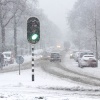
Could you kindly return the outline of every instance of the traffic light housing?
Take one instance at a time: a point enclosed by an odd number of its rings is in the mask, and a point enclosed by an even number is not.
[[[40,24],[39,20],[35,17],[30,17],[27,21],[27,39],[30,43],[35,44],[40,40]]]

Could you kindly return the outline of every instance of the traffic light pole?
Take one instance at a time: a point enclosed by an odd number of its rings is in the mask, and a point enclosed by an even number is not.
[[[34,17],[30,17],[27,21],[27,38],[28,42],[32,44],[31,47],[32,47],[32,81],[34,81],[34,45],[33,44],[36,44],[40,39],[40,23],[38,19],[39,18]]]
[[[32,43],[31,47],[32,45],[32,81],[34,81],[34,45]]]

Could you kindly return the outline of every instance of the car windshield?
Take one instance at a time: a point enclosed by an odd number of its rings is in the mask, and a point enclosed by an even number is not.
[[[84,52],[84,56],[85,54],[89,55],[93,55],[93,53],[87,53],[89,52],[85,53]]]
[[[59,56],[59,54],[57,53],[52,53],[51,56]]]
[[[100,100],[100,0],[0,0],[0,52],[4,57],[0,57],[1,61],[0,62],[0,99],[13,100],[96,100]]]
[[[11,57],[11,54],[3,54],[7,57]]]
[[[80,52],[80,57],[83,57],[85,55],[89,55],[93,56],[95,54],[88,52],[82,52],[81,54]]]
[[[83,57],[93,57],[95,56],[91,56],[88,55],[86,56]]]

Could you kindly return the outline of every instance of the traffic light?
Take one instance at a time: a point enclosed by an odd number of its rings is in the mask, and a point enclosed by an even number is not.
[[[35,44],[40,40],[40,24],[39,20],[35,17],[30,17],[27,21],[27,39],[30,43]]]

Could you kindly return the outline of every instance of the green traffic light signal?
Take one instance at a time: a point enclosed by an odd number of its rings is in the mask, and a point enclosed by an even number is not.
[[[38,33],[37,35],[36,33],[32,35],[32,40],[36,40],[38,37]]]
[[[30,43],[35,44],[40,40],[40,24],[39,20],[35,17],[30,17],[27,21],[27,39]]]

